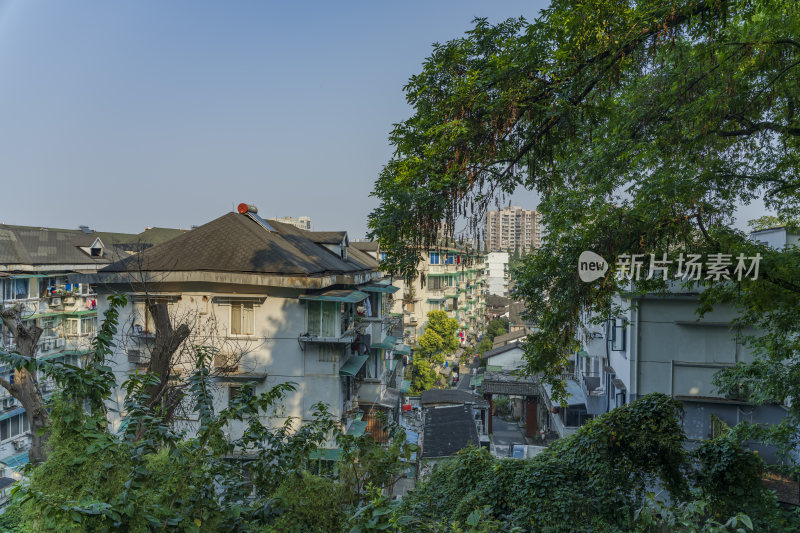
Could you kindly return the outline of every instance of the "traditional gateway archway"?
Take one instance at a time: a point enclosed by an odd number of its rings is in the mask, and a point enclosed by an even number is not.
[[[525,411],[526,437],[536,437],[538,430],[538,410],[540,394],[539,380],[531,376],[519,376],[510,372],[487,372],[482,380],[481,391],[484,397],[489,403],[489,412],[487,433],[492,434],[492,429],[493,395],[521,396],[525,398],[524,407]]]

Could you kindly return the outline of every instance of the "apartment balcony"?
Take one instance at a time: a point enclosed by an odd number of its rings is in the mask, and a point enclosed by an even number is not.
[[[428,264],[427,266],[426,272],[428,275],[433,274],[437,274],[456,273],[460,265],[456,264],[444,264],[432,265]]]
[[[338,336],[330,336],[332,337],[311,335],[310,334],[302,335],[298,338],[302,342],[336,344],[348,344],[353,343],[356,337],[356,333],[354,329],[351,329]]]

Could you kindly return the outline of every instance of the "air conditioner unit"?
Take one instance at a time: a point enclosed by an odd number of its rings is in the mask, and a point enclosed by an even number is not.
[[[3,404],[3,409],[8,409],[12,408],[15,404],[15,399],[12,397],[11,397],[3,399],[3,400],[2,406]]]
[[[130,363],[139,365],[144,363],[141,351],[137,349],[127,349],[128,362]]]
[[[61,298],[52,298],[51,301],[51,306],[59,306],[63,303],[62,302]]]
[[[40,348],[42,352],[46,352],[51,350],[52,348],[51,343],[50,341],[46,341],[41,343]]]
[[[15,450],[19,451],[25,448],[27,443],[25,438],[19,438],[14,440],[13,441],[13,445]]]
[[[65,340],[62,338],[57,338],[56,340],[55,338],[54,344],[55,348],[60,348],[64,346],[65,344]]]
[[[235,357],[230,354],[221,353],[217,353],[214,357],[214,365],[218,371],[226,373],[234,373],[238,372],[238,363]]]

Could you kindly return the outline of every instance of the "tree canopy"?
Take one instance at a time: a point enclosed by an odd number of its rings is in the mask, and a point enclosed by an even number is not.
[[[420,337],[418,341],[419,348],[418,353],[428,358],[433,362],[437,364],[442,364],[446,356],[456,351],[459,346],[459,341],[456,335],[460,326],[457,320],[449,317],[445,311],[439,310],[434,310],[427,314],[427,321],[424,332]]]
[[[592,250],[613,263],[623,254],[726,254],[764,257],[758,280],[706,279],[700,311],[725,302],[740,310],[739,324],[755,325],[762,334],[748,340],[759,360],[753,365],[739,365],[719,378],[718,387],[754,390],[751,401],[783,401],[800,396],[800,350],[795,333],[800,327],[800,252],[792,246],[778,252],[753,243],[732,225],[737,207],[759,198],[783,220],[796,220],[800,206],[798,95],[800,91],[800,5],[790,0],[623,0],[576,2],[556,0],[531,22],[519,18],[492,25],[482,18],[462,37],[437,46],[405,89],[414,115],[395,126],[390,137],[396,152],[375,183],[374,195],[381,201],[370,217],[370,228],[388,257],[381,265],[400,276],[414,276],[415,246],[434,241],[442,219],[450,229],[459,217],[466,217],[479,237],[484,211],[521,186],[538,192],[547,238],[539,253],[527,255],[515,275],[515,294],[527,303],[527,318],[538,326],[527,345],[529,369],[553,384],[556,397],[563,391],[558,377],[571,353],[579,349],[577,334],[586,315],[606,320],[614,315],[614,296],[632,287],[612,268],[594,284],[579,281],[576,265],[581,251]],[[790,418],[772,437],[796,442],[800,402],[791,401]],[[634,292],[666,291],[665,279],[637,283]]]

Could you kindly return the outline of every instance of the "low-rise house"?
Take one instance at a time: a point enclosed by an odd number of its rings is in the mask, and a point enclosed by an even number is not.
[[[489,403],[482,397],[471,392],[457,389],[431,389],[422,392],[420,398],[420,404],[423,409],[446,406],[463,405],[471,406],[473,413],[475,422],[479,435],[485,435],[488,417]]]
[[[526,363],[524,358],[525,352],[523,346],[520,342],[511,342],[511,343],[500,345],[483,353],[481,357],[486,360],[487,368],[491,367],[498,370],[509,371],[518,370],[524,367]]]
[[[115,261],[184,233],[180,230],[165,228],[148,229],[139,234],[100,232],[84,227],[75,230],[7,225],[0,225],[0,305],[4,308],[23,305],[23,319],[36,323],[43,331],[37,346],[37,358],[44,360],[60,360],[73,364],[80,365],[97,330],[97,296],[92,284],[71,282],[69,276],[76,273],[93,273]],[[30,429],[26,414],[20,403],[10,395],[6,389],[0,387],[0,462],[16,469],[27,461],[27,450],[30,445]],[[12,352],[16,346],[16,340],[10,331],[0,322],[0,348]],[[55,385],[52,380],[42,379],[39,386],[46,397],[54,391]],[[13,371],[6,365],[0,365],[0,374],[9,379]]]
[[[121,313],[114,368],[120,384],[128,374],[146,366],[155,333],[146,303],[148,299],[165,302],[174,323],[186,323],[202,343],[215,348],[213,370],[216,408],[223,408],[250,382],[258,394],[280,383],[294,382],[297,390],[286,397],[274,419],[277,425],[290,417],[300,421],[311,420],[317,402],[325,403],[334,417],[342,421],[343,429],[380,433],[377,410],[385,410],[395,417],[401,400],[397,385],[403,381],[403,363],[399,355],[409,349],[389,334],[389,298],[397,289],[382,280],[376,260],[350,246],[346,232],[310,232],[272,220],[262,220],[252,206],[241,205],[238,213],[228,213],[165,244],[148,249],[132,259],[111,264],[99,273],[101,311],[106,305],[106,296],[113,292],[128,294],[129,302]],[[120,413],[115,423],[120,423],[123,395],[120,389],[115,407]],[[186,424],[194,423],[191,412],[182,415]],[[232,434],[241,433],[243,426],[229,427]]]
[[[469,446],[480,447],[480,440],[475,421],[475,414],[472,405],[466,404],[459,405],[447,405],[424,408],[424,430],[421,443],[421,450],[422,470],[423,474],[429,471],[434,465],[443,460],[453,456],[459,451]]]

